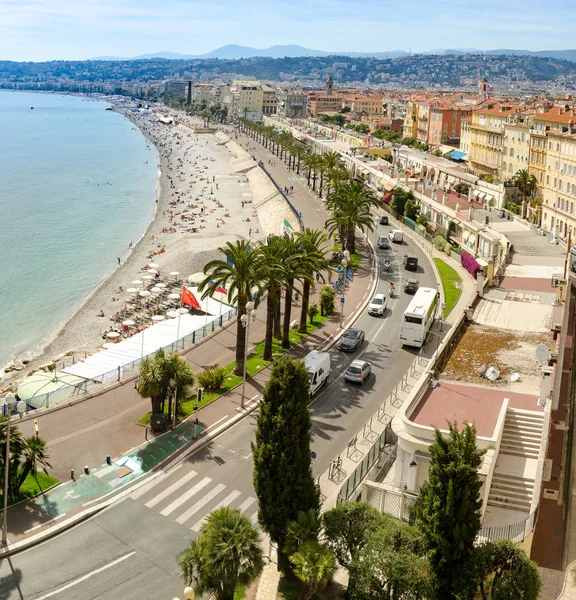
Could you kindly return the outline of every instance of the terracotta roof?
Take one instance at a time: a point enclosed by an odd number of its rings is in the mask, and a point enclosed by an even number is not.
[[[502,116],[504,117],[519,111],[520,107],[516,105],[511,106],[495,106],[492,108],[483,108],[477,111],[478,114],[490,116]]]
[[[548,111],[538,115],[534,115],[534,119],[540,121],[545,121],[555,123],[567,123],[572,122],[576,124],[576,109],[570,109],[566,111],[564,107],[555,107]]]

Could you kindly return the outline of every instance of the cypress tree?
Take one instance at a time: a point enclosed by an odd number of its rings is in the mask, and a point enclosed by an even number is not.
[[[288,524],[297,519],[299,511],[319,510],[319,495],[312,475],[310,441],[311,418],[309,408],[309,392],[308,373],[302,361],[297,361],[284,357],[274,363],[271,376],[264,389],[259,411],[255,441],[252,445],[254,465],[254,486],[259,502],[259,520],[262,527],[276,544],[281,555],[284,548]]]
[[[485,451],[477,448],[475,428],[467,423],[460,433],[455,422],[449,424],[449,434],[445,438],[439,430],[435,429],[435,442],[430,449],[431,458],[428,480],[421,488],[415,511],[417,523],[424,535],[429,553],[436,598],[444,600],[473,598],[478,582],[475,556],[474,541],[481,524],[481,502],[480,493],[481,483],[478,472]]]

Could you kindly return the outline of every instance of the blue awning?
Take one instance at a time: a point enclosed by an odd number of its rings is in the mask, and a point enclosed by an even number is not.
[[[452,159],[457,160],[462,160],[466,159],[467,155],[467,153],[462,152],[458,150],[454,150],[449,153],[446,156]]]

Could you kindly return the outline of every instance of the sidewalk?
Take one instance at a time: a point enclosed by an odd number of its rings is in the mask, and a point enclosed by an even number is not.
[[[53,472],[64,482],[36,498],[9,508],[8,527],[9,552],[18,549],[14,544],[23,545],[53,534],[111,502],[142,475],[151,471],[159,471],[179,455],[191,453],[256,408],[270,371],[268,366],[246,382],[246,408],[241,410],[241,385],[200,410],[198,436],[194,439],[194,427],[190,417],[172,432],[144,441],[145,429],[135,424],[136,419],[149,409],[149,400],[139,399],[133,381],[126,382],[99,396],[38,418],[41,434],[48,442],[50,460],[56,467]],[[195,370],[213,364],[227,364],[234,359],[235,327],[229,327],[188,350],[185,355]],[[360,253],[371,258],[361,261],[359,269],[346,293],[348,305],[359,307],[368,299],[373,283],[372,257],[364,240],[358,239]],[[312,349],[324,346],[336,338],[340,330],[340,315],[336,313],[290,352],[293,357],[301,358]],[[261,316],[250,332],[250,347],[264,339],[264,323]],[[111,404],[117,409],[115,415],[99,420],[99,412],[109,411]],[[85,425],[80,429],[73,430],[68,415]],[[344,328],[355,318],[355,309],[344,322]],[[26,432],[33,422],[22,422],[20,427]],[[75,469],[76,481],[70,479],[70,468]],[[106,455],[112,456],[111,465],[105,463]],[[83,475],[85,465],[89,467],[90,475]]]

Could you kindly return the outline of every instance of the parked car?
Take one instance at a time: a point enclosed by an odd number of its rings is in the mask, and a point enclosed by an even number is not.
[[[576,256],[576,244],[572,244],[570,248],[570,252],[571,254]]]
[[[576,273],[576,260],[572,260],[571,263],[571,271],[574,273]]]
[[[344,379],[351,382],[363,384],[371,372],[371,365],[367,361],[361,360],[354,360],[347,369],[344,374]]]
[[[338,350],[344,351],[353,352],[363,343],[365,338],[365,334],[363,330],[352,328],[348,328],[344,333],[340,339],[338,343]]]
[[[405,292],[409,294],[415,294],[419,287],[419,281],[414,279],[408,279],[405,284],[404,289]]]
[[[371,315],[382,316],[386,308],[386,299],[384,294],[376,294],[371,301],[368,307],[368,314]]]
[[[387,215],[381,215],[379,223],[382,225],[388,225],[389,223],[389,219]]]
[[[389,241],[387,236],[380,236],[378,240],[378,244],[377,244],[379,249],[388,249],[390,246]]]
[[[416,271],[418,267],[418,259],[416,255],[412,254],[406,254],[404,257],[404,265],[406,270]]]

